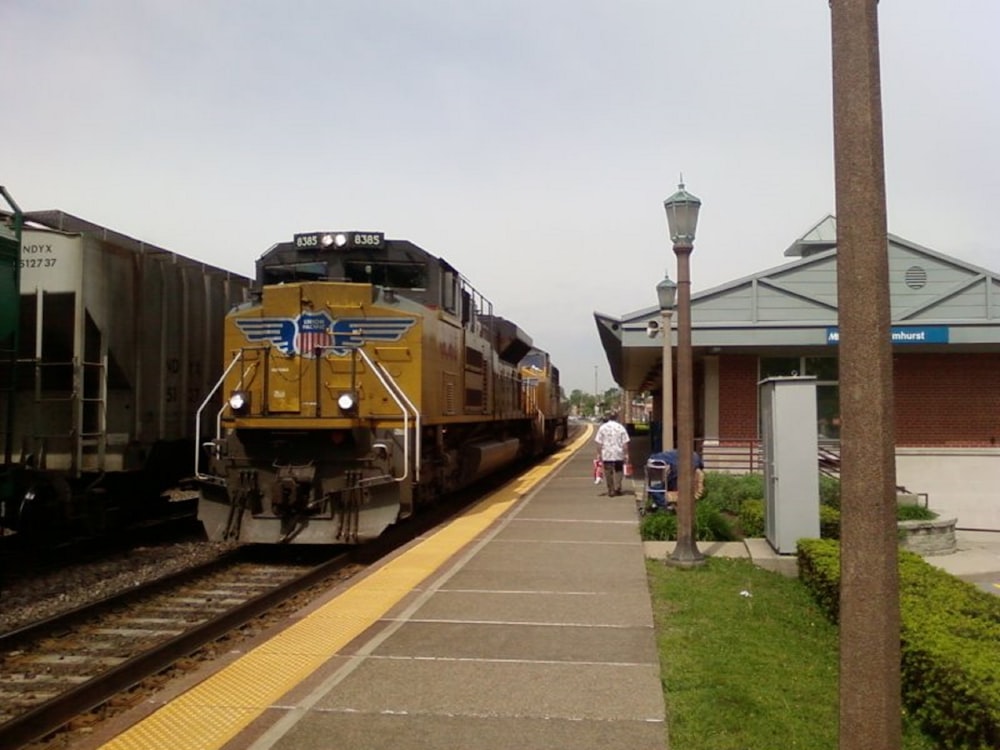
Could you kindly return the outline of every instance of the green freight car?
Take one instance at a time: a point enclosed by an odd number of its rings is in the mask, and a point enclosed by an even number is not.
[[[8,206],[0,215],[0,395],[0,433],[3,437],[3,463],[0,469],[0,524],[6,515],[7,508],[14,500],[11,445],[14,427],[14,377],[18,344],[20,248],[23,214],[5,188],[0,185],[0,194]]]

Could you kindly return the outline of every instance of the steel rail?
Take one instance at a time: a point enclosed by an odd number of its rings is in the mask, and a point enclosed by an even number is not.
[[[320,564],[303,574],[261,594],[144,652],[0,725],[0,748],[15,748],[38,740],[59,729],[81,713],[91,710],[121,692],[158,673],[202,646],[220,637],[341,569],[350,558],[350,553],[345,553]],[[89,606],[55,618],[10,633],[4,638],[24,638],[31,633],[39,633],[61,624],[83,621]],[[101,611],[134,596],[138,590],[127,593],[133,596],[112,597],[95,604]],[[152,590],[169,588],[166,578],[141,588],[146,595]],[[192,577],[188,570],[169,578],[177,585]],[[217,560],[199,569],[221,566]],[[15,641],[1,640],[3,646]]]

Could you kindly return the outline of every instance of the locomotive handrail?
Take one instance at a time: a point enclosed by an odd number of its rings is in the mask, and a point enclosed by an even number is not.
[[[196,412],[195,425],[195,447],[194,462],[195,478],[201,480],[209,477],[199,471],[199,460],[201,447],[200,430],[202,413],[237,363],[243,359],[243,350],[240,350],[235,356],[213,388],[209,392]],[[221,414],[225,407],[225,402],[217,415],[217,437],[221,427]]]
[[[403,414],[404,444],[404,471],[401,477],[396,478],[396,482],[405,480],[408,474],[409,437],[408,417],[407,406],[413,412],[415,424],[415,431],[417,438],[415,442],[415,480],[419,483],[420,477],[421,449],[420,445],[421,425],[421,416],[419,411],[402,389],[382,365],[372,360],[364,350],[359,347],[353,350],[360,355],[396,402]]]

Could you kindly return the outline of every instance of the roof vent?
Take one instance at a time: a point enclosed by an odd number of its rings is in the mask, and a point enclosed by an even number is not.
[[[905,271],[905,282],[908,287],[915,290],[921,289],[927,284],[927,273],[925,269],[919,266],[912,266]]]

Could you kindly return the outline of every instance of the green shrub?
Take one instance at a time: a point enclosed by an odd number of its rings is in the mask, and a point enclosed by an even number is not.
[[[840,508],[829,505],[821,504],[819,509],[820,531],[820,536],[824,539],[840,539]]]
[[[737,538],[731,526],[721,512],[698,501],[695,510],[695,533],[697,541],[732,541]]]
[[[839,479],[824,474],[820,474],[819,479],[819,490],[820,504],[839,509],[840,505],[840,483]]]
[[[898,505],[897,510],[897,521],[919,520],[918,521],[937,519],[938,514],[926,507],[918,505]]]
[[[797,559],[799,578],[814,597],[833,622],[837,622],[839,614],[839,542],[828,539],[803,539],[797,543]]]
[[[764,480],[762,474],[732,474],[721,472],[707,472],[705,479],[705,494],[697,504],[698,517],[696,531],[699,540],[712,541],[737,538],[737,534],[726,520],[726,515],[737,517],[742,537],[761,537],[765,535],[764,499]],[[820,537],[826,539],[840,539],[840,483],[838,479],[821,474],[819,478],[819,507]],[[928,520],[938,516],[922,506],[898,505],[897,520]],[[709,510],[720,517],[709,515]]]
[[[737,538],[724,516],[713,508],[706,507],[699,503],[695,507],[695,527],[694,532],[696,541],[731,541]],[[656,511],[643,516],[640,525],[640,536],[645,541],[656,541],[677,540],[677,520],[675,512]]]
[[[646,541],[660,541],[675,540],[677,535],[677,522],[675,514],[659,511],[643,516],[640,525],[640,534],[642,539]]]
[[[840,539],[840,521],[841,511],[836,507],[821,503],[820,508],[820,537],[824,539]],[[907,505],[897,505],[897,521],[914,520],[930,520],[937,518],[937,514],[930,510],[921,506]]]
[[[739,517],[741,529],[745,537],[765,537],[764,501],[761,499],[744,500],[740,510]]]
[[[901,672],[903,699],[908,711],[948,750],[968,750],[1000,747],[1000,665],[997,658],[997,645],[1000,641],[1000,599],[934,567],[912,552],[899,551],[899,586],[902,655]],[[835,622],[839,611],[839,544],[831,540],[801,540],[797,548],[800,579]]]
[[[764,537],[766,532],[765,513],[765,501],[760,499],[744,500],[739,515],[740,526],[744,537]],[[839,539],[840,513],[836,508],[826,505],[819,506],[820,533],[822,539]]]
[[[706,472],[705,479],[705,493],[699,504],[714,508],[719,511],[738,515],[743,502],[749,499],[757,499],[764,496],[763,475],[759,474],[733,474],[722,472]]]

